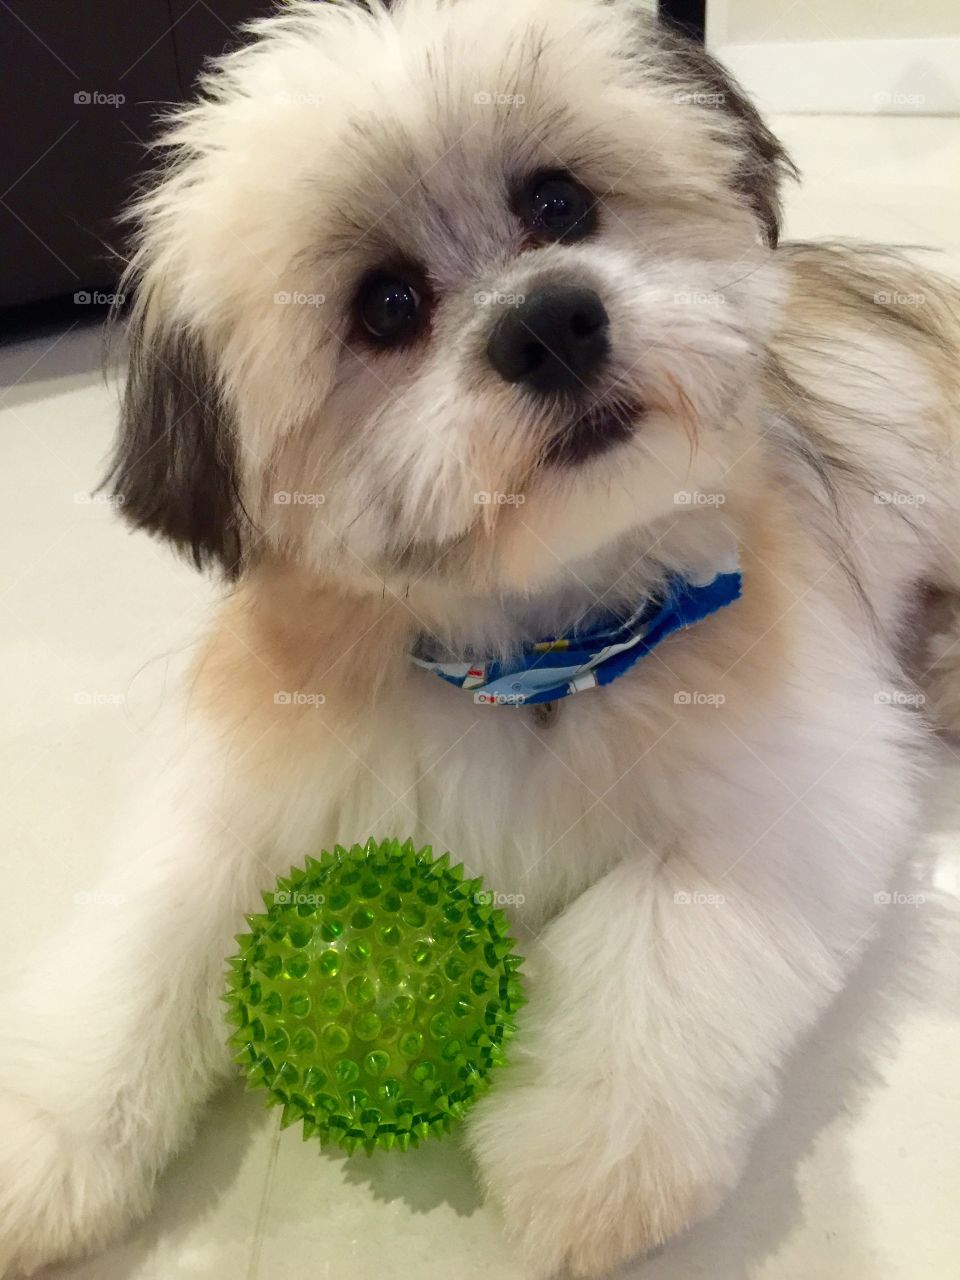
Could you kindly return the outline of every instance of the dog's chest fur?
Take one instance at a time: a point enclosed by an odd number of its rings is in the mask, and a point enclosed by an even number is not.
[[[670,640],[613,685],[564,699],[546,711],[474,704],[472,696],[409,664],[404,610],[342,603],[334,596],[313,597],[293,580],[282,589],[276,569],[228,602],[197,672],[194,695],[208,715],[230,724],[246,808],[282,870],[320,848],[376,836],[408,836],[451,853],[496,892],[517,919],[536,929],[625,857],[643,860],[653,872],[683,840],[687,824],[715,811],[721,818],[723,785],[715,763],[747,777],[757,762],[737,740],[779,749],[805,690],[777,675],[796,630],[770,624],[786,610],[781,585],[748,557],[748,591],[742,601]],[[739,838],[749,843],[770,819],[760,805]]]

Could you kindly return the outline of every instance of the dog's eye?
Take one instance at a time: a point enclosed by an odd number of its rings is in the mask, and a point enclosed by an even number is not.
[[[585,237],[595,229],[597,222],[596,201],[590,192],[564,171],[537,174],[528,185],[521,202],[521,214],[532,230],[540,236],[554,240],[575,240]]]
[[[383,345],[392,345],[408,341],[417,335],[421,323],[422,295],[410,282],[398,276],[379,274],[368,279],[361,288],[357,305],[358,316],[367,333]]]

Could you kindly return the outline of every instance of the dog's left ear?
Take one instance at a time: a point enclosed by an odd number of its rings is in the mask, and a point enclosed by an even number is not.
[[[199,336],[164,317],[154,289],[145,284],[133,311],[129,332],[129,357],[119,436],[106,480],[124,517],[136,527],[169,540],[198,566],[216,565],[233,579],[243,568],[245,536],[248,527],[239,494],[238,449],[235,429]]]
[[[783,146],[769,128],[745,91],[722,65],[699,44],[675,29],[660,25],[656,42],[660,49],[671,81],[679,92],[689,93],[691,102],[699,102],[725,114],[732,120],[740,137],[742,160],[735,177],[736,187],[748,200],[757,217],[766,240],[774,248],[778,242],[781,228],[781,185],[784,180],[799,177],[796,167]]]

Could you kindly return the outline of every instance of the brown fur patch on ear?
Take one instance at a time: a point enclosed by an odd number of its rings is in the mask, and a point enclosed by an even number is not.
[[[672,77],[676,79],[678,89],[685,89],[693,95],[703,95],[704,101],[735,120],[742,138],[742,160],[735,178],[735,186],[746,197],[757,216],[769,245],[774,248],[779,240],[782,216],[780,190],[783,179],[798,179],[799,172],[783,146],[769,128],[745,91],[722,65],[699,44],[673,29],[661,26],[658,31],[657,42],[665,57]]]
[[[242,532],[247,523],[238,492],[236,435],[199,339],[181,329],[167,331],[149,327],[141,311],[134,315],[129,336],[130,350],[119,437],[106,480],[126,517],[134,526],[170,540],[200,568],[217,563],[229,577],[238,577],[244,562]]]

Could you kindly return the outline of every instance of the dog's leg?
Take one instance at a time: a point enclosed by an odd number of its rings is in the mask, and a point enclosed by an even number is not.
[[[270,826],[287,797],[282,777],[261,788],[233,779],[228,751],[196,743],[153,787],[149,799],[132,814],[115,866],[63,936],[38,951],[27,970],[6,980],[0,998],[0,1275],[6,1276],[99,1246],[147,1209],[158,1170],[189,1135],[198,1107],[229,1064],[220,994],[233,934],[243,927],[242,913],[260,907],[259,889],[270,885],[274,876],[259,856],[272,843]]]
[[[815,772],[824,774],[819,787],[781,787],[772,777],[785,760],[754,758],[750,785],[741,789],[732,776],[726,804],[694,816],[683,846],[656,859],[638,843],[636,859],[617,866],[552,922],[529,949],[530,995],[512,1051],[514,1061],[468,1120],[468,1138],[487,1189],[499,1205],[535,1276],[551,1276],[566,1263],[578,1276],[597,1276],[634,1253],[651,1249],[713,1209],[739,1177],[751,1136],[776,1100],[779,1071],[786,1055],[830,1000],[872,927],[891,863],[911,824],[907,759],[897,743],[901,718],[893,708],[879,708],[877,728],[862,714],[845,750],[826,739]],[[758,796],[769,776],[770,795]]]

